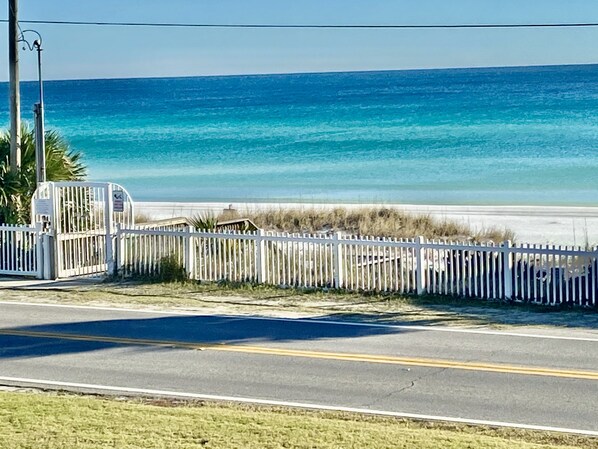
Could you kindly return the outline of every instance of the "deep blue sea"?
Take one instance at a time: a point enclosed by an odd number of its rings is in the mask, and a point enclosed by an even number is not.
[[[277,75],[68,81],[46,82],[46,126],[59,130],[85,157],[91,179],[119,182],[138,200],[184,201],[276,201],[381,202],[431,204],[545,204],[598,205],[598,66],[559,66],[551,67],[400,71]],[[30,120],[37,92],[35,83],[22,83],[23,118]],[[8,86],[0,83],[0,125],[8,125]]]

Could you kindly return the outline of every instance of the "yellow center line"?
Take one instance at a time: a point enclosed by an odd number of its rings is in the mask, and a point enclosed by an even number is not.
[[[567,378],[590,380],[598,380],[598,372],[592,371],[571,370],[524,366],[517,366],[476,362],[455,361],[429,358],[400,357],[381,355],[331,352],[287,349],[253,346],[191,342],[103,336],[37,331],[13,330],[0,330],[0,335],[31,337],[122,344],[142,345],[199,350],[207,349],[217,351],[256,354],[275,356],[284,356],[343,361],[401,365],[489,372]]]

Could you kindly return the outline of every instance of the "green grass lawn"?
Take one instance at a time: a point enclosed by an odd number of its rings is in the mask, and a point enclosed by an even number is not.
[[[598,447],[598,440],[579,436],[507,429],[496,429],[370,417],[341,413],[326,413],[234,405],[193,402],[175,402],[163,400],[115,399],[68,394],[0,391],[0,449],[86,448],[162,448],[166,449],[193,448],[442,448],[561,448]]]

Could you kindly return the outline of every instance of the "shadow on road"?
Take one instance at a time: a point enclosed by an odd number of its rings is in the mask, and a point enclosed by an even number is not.
[[[73,336],[110,337],[184,343],[211,344],[221,343],[254,345],[265,342],[282,342],[364,337],[374,335],[385,335],[412,332],[414,330],[385,327],[367,326],[355,326],[287,319],[282,320],[206,315],[176,316],[152,318],[120,319],[76,322],[72,323],[58,323],[1,329],[0,338],[0,359],[38,357],[87,352],[123,346],[140,346],[135,343],[118,343],[106,342],[73,340],[57,336],[25,335],[11,335],[11,333],[40,333],[65,334]]]

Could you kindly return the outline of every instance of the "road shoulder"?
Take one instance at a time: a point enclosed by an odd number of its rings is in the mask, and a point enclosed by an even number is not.
[[[568,309],[531,305],[509,304],[498,302],[437,297],[415,297],[391,295],[368,295],[349,293],[304,291],[295,289],[207,284],[153,284],[129,282],[102,282],[92,279],[79,280],[51,282],[0,280],[0,297],[2,301],[48,304],[76,305],[170,312],[189,312],[206,314],[243,315],[286,318],[315,318],[342,321],[352,321],[385,324],[459,327],[479,329],[507,330],[568,335],[575,334],[584,337],[598,337],[598,309]]]

